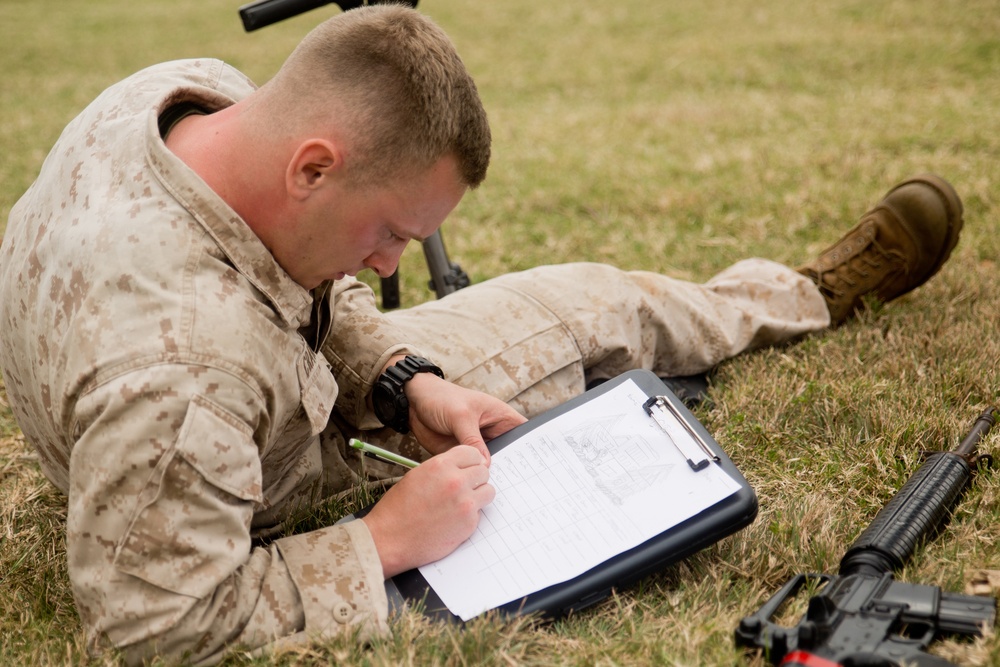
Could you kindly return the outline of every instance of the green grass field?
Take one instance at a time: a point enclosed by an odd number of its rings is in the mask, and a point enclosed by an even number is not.
[[[479,619],[461,631],[406,615],[395,624],[393,637],[365,649],[346,638],[275,658],[234,655],[226,664],[519,665],[764,665],[761,657],[743,657],[731,640],[736,624],[796,572],[834,572],[842,552],[920,463],[920,451],[954,447],[983,408],[1000,404],[1000,274],[1000,6],[993,0],[887,0],[672,2],[563,3],[421,0],[420,8],[448,30],[477,80],[494,128],[494,160],[486,184],[468,196],[443,229],[448,250],[476,282],[507,271],[561,261],[594,260],[700,281],[740,258],[759,255],[796,266],[839,237],[896,182],[912,174],[934,170],[950,180],[964,200],[966,227],[951,260],[929,284],[890,305],[876,304],[849,325],[785,347],[749,354],[723,364],[712,377],[711,405],[696,412],[756,487],[761,514],[749,528],[585,612],[549,625]],[[241,29],[235,0],[1,0],[0,13],[0,230],[64,125],[104,87],[148,64],[185,56],[220,56],[262,83],[313,24],[339,11],[333,4],[248,35]],[[0,665],[114,664],[114,655],[87,657],[65,570],[64,501],[47,483],[13,419],[0,384]],[[944,533],[918,552],[899,578],[960,591],[978,570],[1000,570],[1000,473],[980,474]],[[940,641],[933,652],[962,665],[1000,665],[1000,638],[992,634],[974,642]],[[420,248],[411,248],[402,265],[404,306],[430,298]],[[1000,427],[983,444],[1000,456]]]

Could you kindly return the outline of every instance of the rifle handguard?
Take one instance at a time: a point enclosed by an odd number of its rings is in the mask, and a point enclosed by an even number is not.
[[[879,513],[848,550],[840,562],[840,575],[861,574],[876,576],[897,570],[907,561],[920,543],[933,537],[950,517],[953,508],[971,478],[972,468],[969,461],[979,442],[995,423],[995,408],[990,408],[978,418],[970,432],[955,451],[933,453]]]

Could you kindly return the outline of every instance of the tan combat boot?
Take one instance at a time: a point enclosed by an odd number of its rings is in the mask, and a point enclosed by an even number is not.
[[[816,283],[827,302],[833,326],[839,325],[863,306],[862,296],[870,293],[887,302],[919,286],[936,273],[949,256],[956,244],[963,224],[961,201],[952,186],[945,180],[933,174],[924,174],[905,181],[894,187],[875,208],[864,215],[855,227],[813,261],[796,269]]]

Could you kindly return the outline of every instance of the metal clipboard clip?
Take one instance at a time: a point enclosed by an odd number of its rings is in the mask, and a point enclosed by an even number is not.
[[[690,467],[695,471],[699,471],[708,466],[710,462],[717,461],[718,457],[694,428],[683,414],[677,410],[665,396],[652,396],[643,405],[644,410],[650,415],[686,459]]]

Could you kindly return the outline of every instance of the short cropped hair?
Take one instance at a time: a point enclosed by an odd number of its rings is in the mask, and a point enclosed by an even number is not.
[[[313,122],[329,113],[331,101],[346,115],[347,132],[356,154],[348,168],[352,181],[367,184],[383,181],[407,169],[430,167],[449,153],[457,159],[460,178],[467,187],[474,188],[484,180],[489,163],[491,136],[487,117],[474,82],[445,32],[427,17],[403,5],[381,4],[351,9],[323,22],[305,37],[272,80],[271,94],[282,98],[281,106],[294,105],[293,114],[304,112]]]

